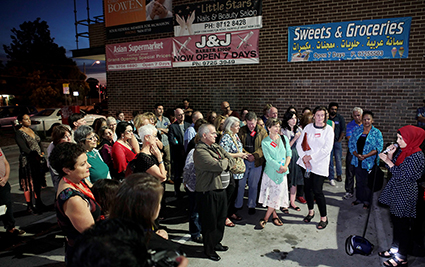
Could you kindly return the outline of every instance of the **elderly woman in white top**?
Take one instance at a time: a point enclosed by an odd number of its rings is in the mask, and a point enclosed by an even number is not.
[[[238,158],[247,159],[248,154],[242,152],[242,144],[237,134],[240,128],[240,120],[234,116],[230,116],[225,120],[224,125],[223,136],[222,136],[219,144],[234,158]],[[239,180],[243,178],[244,173],[239,174],[233,174],[233,178],[229,184],[228,188],[226,188],[228,200],[228,217],[234,220],[240,220],[243,219],[236,214],[235,202],[237,193],[234,192],[235,188],[238,189],[239,185]],[[226,221],[226,225],[232,227],[235,225],[228,219]],[[246,186],[241,184],[244,188]]]
[[[330,154],[333,148],[334,132],[332,127],[327,124],[327,109],[324,107],[316,107],[313,112],[313,122],[305,126],[297,144],[297,150],[299,157],[297,163],[302,169],[303,174],[304,172],[305,197],[307,201],[309,211],[308,215],[304,218],[304,222],[309,223],[314,216],[314,200],[316,200],[320,213],[321,219],[316,229],[325,229],[328,223],[325,197],[323,193],[323,184],[329,173]]]
[[[91,184],[100,179],[109,179],[111,178],[108,165],[104,162],[101,156],[96,148],[97,144],[97,136],[93,129],[89,126],[83,125],[76,129],[74,134],[74,138],[76,142],[82,144],[85,149],[86,149],[87,161],[91,166],[89,170],[90,172],[90,178]]]

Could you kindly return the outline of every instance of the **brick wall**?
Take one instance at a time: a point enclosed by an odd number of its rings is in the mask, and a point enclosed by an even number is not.
[[[90,24],[88,28],[89,28],[89,37],[90,47],[100,47],[105,46],[106,40],[105,23],[96,23],[94,24]]]
[[[233,109],[239,111],[243,106],[260,114],[265,104],[270,103],[278,107],[281,118],[288,105],[294,105],[299,111],[306,106],[326,105],[333,100],[340,104],[340,112],[349,122],[352,107],[357,106],[372,110],[375,114],[375,126],[383,132],[385,142],[392,140],[398,128],[407,124],[414,124],[415,109],[422,105],[422,100],[425,95],[425,1],[392,0],[388,1],[359,0],[355,1],[321,1],[299,0],[287,1],[263,0],[263,27],[260,31],[260,65],[247,65],[199,67],[132,71],[113,71],[107,73],[107,79],[109,98],[109,113],[114,114],[117,109],[123,110],[129,119],[133,110],[151,110],[156,102],[163,102],[166,108],[171,108],[181,103],[183,98],[188,97],[195,108],[205,113],[210,110],[220,111],[220,103],[226,99]],[[287,62],[287,32],[288,26],[398,17],[412,16],[410,37],[409,58],[403,59],[362,60],[292,63]],[[124,42],[172,37],[173,33],[107,40],[108,44]],[[174,4],[178,5],[193,1],[173,0]]]

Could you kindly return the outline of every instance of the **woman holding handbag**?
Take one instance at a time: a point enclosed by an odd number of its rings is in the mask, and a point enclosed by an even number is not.
[[[233,222],[230,219],[238,221],[242,219],[241,217],[236,214],[235,202],[237,193],[233,192],[239,187],[239,180],[243,178],[245,170],[245,165],[243,159],[247,158],[248,154],[242,152],[242,144],[237,134],[240,128],[240,120],[234,116],[230,116],[225,120],[223,134],[219,143],[219,145],[235,159],[236,165],[231,171],[233,174],[229,185],[226,189],[228,200],[228,217],[226,220],[226,226],[233,227],[235,226]]]
[[[400,150],[396,151],[396,146],[390,144],[388,154],[382,153],[378,155],[386,164],[388,169],[393,175],[383,190],[379,199],[380,202],[389,206],[391,219],[393,223],[393,242],[390,249],[379,253],[379,256],[386,258],[392,258],[383,263],[386,266],[407,266],[407,250],[409,246],[409,228],[411,224],[411,219],[416,217],[416,206],[418,195],[418,187],[417,180],[420,179],[425,167],[425,158],[420,146],[425,138],[425,130],[415,126],[409,125],[399,129],[397,135],[397,140]]]
[[[38,213],[42,213],[46,207],[41,200],[41,188],[44,183],[45,185],[45,177],[42,168],[43,161],[45,161],[43,148],[42,147],[40,137],[30,128],[31,122],[29,115],[23,114],[16,117],[21,126],[21,128],[16,132],[16,136],[15,138],[21,153],[19,159],[19,173],[20,185],[24,192],[25,199],[27,203],[27,212],[31,214]],[[34,208],[32,202],[32,198],[34,195],[36,207]]]

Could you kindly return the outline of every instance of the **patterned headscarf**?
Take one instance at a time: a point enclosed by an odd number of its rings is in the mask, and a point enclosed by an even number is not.
[[[417,152],[421,151],[420,145],[421,145],[425,138],[425,130],[419,127],[417,127],[412,125],[408,125],[399,129],[398,132],[400,134],[407,145],[405,148],[401,148],[402,151],[397,159],[395,165],[399,166],[404,160],[407,157]]]

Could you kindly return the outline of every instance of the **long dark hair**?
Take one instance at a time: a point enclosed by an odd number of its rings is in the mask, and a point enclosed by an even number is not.
[[[95,182],[92,187],[91,190],[96,200],[99,204],[101,207],[105,215],[109,215],[110,210],[115,200],[115,198],[120,186],[120,184],[117,180],[107,179],[100,179]]]
[[[155,226],[154,222],[156,218],[154,218],[160,203],[163,193],[163,188],[160,182],[156,178],[149,174],[145,173],[135,173],[128,176],[122,183],[120,188],[117,193],[115,201],[110,210],[110,218],[123,218],[130,219],[137,222],[142,225],[145,229],[150,230]]]
[[[291,111],[289,111],[284,114],[282,122],[282,128],[291,131],[291,127],[288,124],[288,122],[295,114],[297,122],[298,120],[298,116],[295,112]],[[296,133],[298,128],[297,124],[295,124],[295,126],[293,128],[293,132]]]

